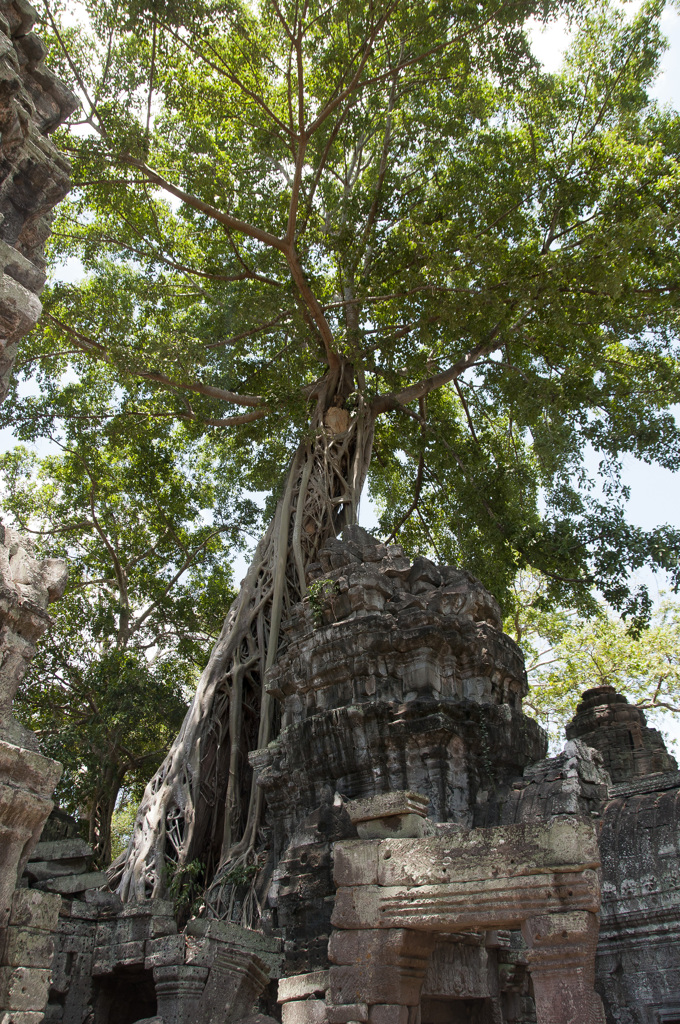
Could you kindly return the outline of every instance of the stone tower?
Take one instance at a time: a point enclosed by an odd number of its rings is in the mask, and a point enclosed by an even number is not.
[[[676,771],[678,767],[675,759],[668,753],[660,733],[647,725],[644,712],[629,703],[625,696],[618,694],[613,686],[598,686],[583,693],[574,718],[566,727],[567,739],[578,739],[600,751],[605,767],[614,783],[621,783],[654,773]]]

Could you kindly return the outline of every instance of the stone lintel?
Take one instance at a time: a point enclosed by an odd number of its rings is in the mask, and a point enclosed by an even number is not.
[[[331,921],[334,927],[342,929],[403,928],[425,931],[459,931],[516,927],[525,919],[544,913],[555,913],[568,909],[597,912],[600,905],[599,879],[596,870],[587,869],[582,871],[538,874],[421,886],[388,886],[370,885],[339,888]]]
[[[347,808],[350,819],[357,829],[360,839],[407,838],[416,838],[427,834],[425,821],[429,805],[428,798],[418,793],[406,790],[397,790],[387,793],[379,794],[363,799],[349,802]]]
[[[484,880],[495,881],[535,875],[571,873],[600,868],[600,858],[595,827],[591,821],[567,817],[546,823],[528,823],[462,832],[444,838],[430,837],[417,839],[357,840],[336,843],[334,881],[340,886],[378,885],[385,886],[418,886],[441,883],[464,883]]]
[[[418,793],[406,790],[400,790],[375,795],[364,799],[349,801],[347,807],[350,819],[354,824],[390,816],[414,813],[426,817],[429,803],[428,798]]]

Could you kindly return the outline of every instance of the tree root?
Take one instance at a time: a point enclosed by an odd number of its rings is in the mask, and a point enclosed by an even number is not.
[[[314,439],[301,444],[292,461],[284,490],[273,519],[258,547],[241,589],[228,614],[180,732],[161,767],[146,788],[127,853],[117,861],[110,881],[124,900],[160,896],[165,890],[165,865],[202,859],[208,880],[220,873],[207,897],[208,913],[252,923],[260,914],[254,880],[263,803],[263,792],[254,784],[247,753],[268,744],[275,728],[275,709],[264,685],[266,671],[274,664],[278,651],[281,622],[306,594],[306,571],[327,539],[356,519],[358,502],[370,459],[374,423],[369,409],[362,402],[345,430],[337,434],[323,424],[323,414],[337,394],[346,398],[348,384],[341,376],[332,395],[329,388],[319,403]],[[252,879],[239,910],[236,906],[234,879],[242,879]]]

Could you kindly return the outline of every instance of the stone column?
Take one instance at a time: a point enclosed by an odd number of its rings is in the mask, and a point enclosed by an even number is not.
[[[606,1024],[601,999],[594,990],[595,968],[595,954],[599,929],[599,916],[585,911],[530,917],[522,925],[522,934],[529,947],[527,955],[536,1004],[537,1024]]]
[[[157,1012],[166,1024],[192,1024],[199,1019],[198,1010],[209,971],[207,967],[188,965],[174,965],[168,966],[154,967],[153,972],[157,998]]]
[[[221,943],[215,956],[199,1007],[199,1019],[206,1024],[225,1024],[225,1021],[237,1021],[252,1013],[257,1000],[269,981],[268,966],[252,950],[244,950],[232,943]]]
[[[330,975],[330,995],[329,1022],[339,1022],[342,1015],[341,1008],[354,1007],[354,1015],[345,1019],[358,1021],[367,1020],[374,1024],[410,1023],[420,1002],[421,991],[429,957],[435,945],[435,934],[407,929],[387,928],[379,929],[334,930],[329,943]]]
[[[0,1024],[38,1024],[42,1019],[48,992],[54,947],[53,933],[56,929],[61,900],[58,895],[29,889],[19,889],[14,892],[8,926],[5,931],[4,947],[0,972],[0,1012]]]

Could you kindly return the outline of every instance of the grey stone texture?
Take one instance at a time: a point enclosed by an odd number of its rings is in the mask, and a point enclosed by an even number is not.
[[[460,1024],[677,1024],[680,986],[678,927],[680,920],[680,774],[640,712],[606,690],[587,693],[563,752],[546,758],[546,736],[521,710],[526,683],[520,651],[502,632],[495,602],[471,576],[421,559],[412,566],[396,545],[387,548],[356,527],[326,547],[312,573],[314,602],[296,607],[285,627],[283,655],[267,681],[281,708],[282,727],[276,740],[250,759],[267,802],[257,893],[263,907],[258,930],[248,930],[208,912],[178,932],[171,903],[155,899],[125,905],[103,888],[63,898],[46,1019],[63,1024],[209,1024]],[[88,879],[88,854],[56,813],[26,869],[30,884],[74,889]],[[47,947],[31,932],[25,939],[26,959]]]
[[[0,1009],[19,1013],[42,1011],[45,1003],[53,945],[42,929],[21,933],[10,922],[13,904],[21,892],[15,889],[53,805],[51,797],[61,773],[61,765],[38,752],[36,738],[16,721],[12,714],[13,698],[35,651],[35,643],[50,622],[46,609],[48,602],[60,596],[65,585],[66,573],[64,564],[52,559],[38,561],[34,557],[29,543],[14,531],[0,525]],[[53,911],[55,898],[45,896],[45,907]],[[35,892],[31,899],[40,900],[41,896]]]
[[[1,0],[0,5],[0,249],[0,402],[6,394],[18,343],[33,327],[41,312],[39,297],[45,280],[44,242],[49,234],[53,208],[67,193],[70,185],[68,160],[52,144],[48,135],[77,108],[77,100],[44,65],[45,47],[32,28],[37,16],[33,7],[24,0]]]
[[[602,860],[602,895],[600,932],[597,950],[597,988],[602,997],[608,1024],[659,1024],[680,1021],[680,775],[674,758],[668,754],[659,732],[647,726],[645,715],[611,687],[597,687],[584,692],[573,721],[567,726],[567,735],[596,747],[613,781],[602,808],[599,844]]]
[[[574,719],[566,727],[567,738],[581,740],[600,751],[604,767],[614,783],[626,782],[635,777],[678,770],[677,762],[667,751],[660,733],[647,725],[644,713],[632,705],[611,686],[600,686],[584,691]]]
[[[4,1024],[37,1024],[42,1018],[49,982],[59,897],[15,888],[52,806],[51,797],[62,767],[39,753],[36,738],[12,717],[12,701],[35,651],[35,643],[50,623],[46,604],[62,595],[67,575],[64,563],[51,559],[37,560],[28,541],[0,523],[0,1021]],[[44,65],[45,47],[32,29],[37,13],[26,0],[0,0],[0,402],[7,394],[12,367],[21,338],[33,328],[42,310],[39,295],[45,282],[43,246],[50,229],[53,208],[69,189],[69,163],[50,142],[49,135],[76,107],[76,100]]]

